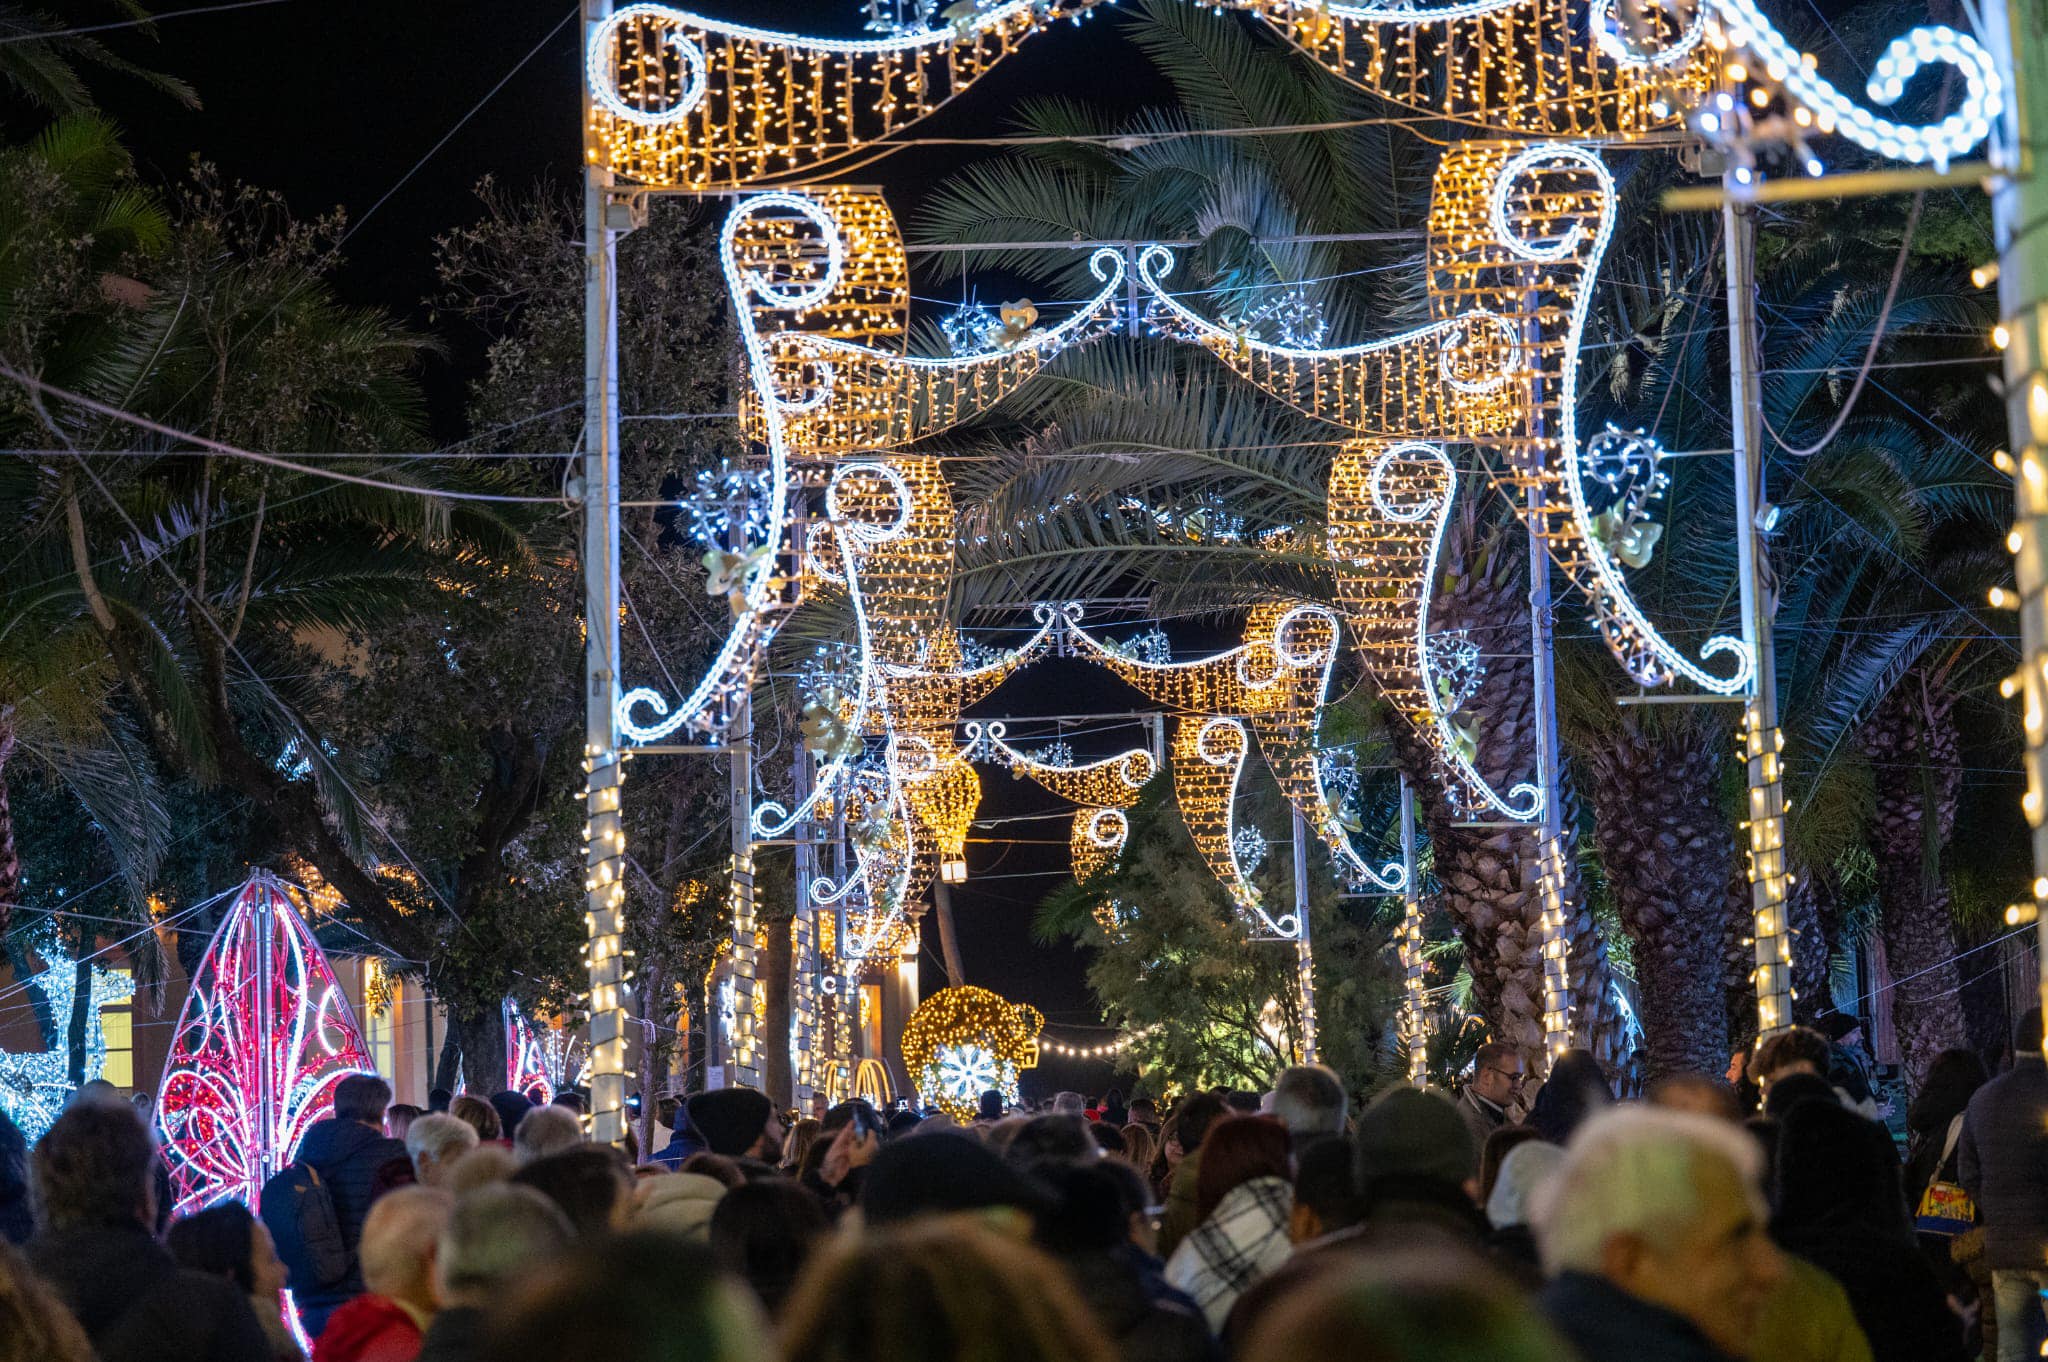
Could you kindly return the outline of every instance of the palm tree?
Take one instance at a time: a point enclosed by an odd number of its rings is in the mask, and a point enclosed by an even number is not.
[[[77,17],[63,18],[18,4],[0,5],[0,85],[31,105],[51,114],[68,115],[89,112],[95,105],[79,67],[94,67],[140,80],[188,107],[198,107],[198,96],[185,82],[140,66],[118,55],[91,33],[80,33]],[[120,0],[108,8],[131,19],[145,18],[147,12],[139,5]],[[138,25],[146,33],[149,25]]]

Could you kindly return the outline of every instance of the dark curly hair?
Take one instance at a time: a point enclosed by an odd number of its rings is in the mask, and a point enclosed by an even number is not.
[[[81,1103],[64,1112],[32,1151],[32,1171],[40,1224],[47,1230],[146,1224],[153,1200],[152,1165],[157,1150],[138,1114],[127,1104]]]

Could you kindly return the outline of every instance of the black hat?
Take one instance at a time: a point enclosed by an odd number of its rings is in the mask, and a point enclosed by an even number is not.
[[[859,1200],[866,1222],[872,1225],[905,1221],[919,1215],[1011,1206],[1034,1212],[1043,1200],[1036,1187],[970,1135],[950,1132],[911,1135],[886,1144],[867,1169]]]
[[[685,1104],[689,1120],[712,1153],[738,1157],[749,1153],[762,1136],[773,1110],[770,1100],[758,1091],[743,1087],[734,1087],[695,1094]]]

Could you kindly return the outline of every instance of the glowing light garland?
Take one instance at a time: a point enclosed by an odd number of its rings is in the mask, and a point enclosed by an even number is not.
[[[255,1203],[263,1182],[290,1162],[307,1127],[330,1112],[334,1087],[347,1075],[372,1068],[361,1032],[320,947],[276,880],[261,874],[243,886],[191,980],[158,1090],[157,1116],[163,1133],[163,1153],[174,1187],[174,1214],[183,1215],[228,1197]]]
[[[990,991],[973,987],[954,987],[938,991],[921,1002],[904,1027],[901,1043],[904,1064],[921,1098],[963,1124],[976,1118],[981,1092],[1000,1090],[1009,1104],[1017,1102],[1017,1073],[1036,1065],[1043,1018],[1033,1007],[1012,1004]]]
[[[77,983],[76,959],[56,945],[35,949],[45,968],[19,981],[19,986],[39,995],[52,1024],[48,1040],[58,1042],[38,1051],[22,1053],[0,1052],[0,1106],[32,1147],[55,1121],[74,1086],[69,1079],[69,1048],[61,1042],[73,1012]],[[86,1082],[103,1076],[107,1052],[101,1008],[131,997],[134,989],[126,973],[90,966],[90,995],[87,1006],[83,1077]]]
[[[582,1086],[587,1079],[589,1064],[587,1044],[573,1027],[532,1023],[509,998],[503,1004],[506,1030],[507,1089],[522,1093],[541,1092],[541,1102],[550,1102],[558,1093]]]

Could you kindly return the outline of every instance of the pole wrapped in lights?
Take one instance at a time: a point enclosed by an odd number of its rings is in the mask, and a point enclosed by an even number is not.
[[[985,989],[963,986],[940,990],[921,1002],[904,1026],[900,1044],[905,1067],[920,1097],[963,1125],[977,1117],[980,1094],[992,1090],[1001,1092],[1008,1103],[1016,1103],[1018,1072],[1036,1066],[1042,1015],[1027,1005],[1013,1004]]]

